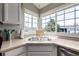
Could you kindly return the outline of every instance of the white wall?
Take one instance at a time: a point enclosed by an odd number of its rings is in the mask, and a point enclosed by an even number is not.
[[[23,6],[21,7],[19,13],[20,11],[19,15],[20,13],[19,17],[20,15],[20,29],[23,29],[24,27],[24,7]]]
[[[42,14],[47,12],[59,6],[61,6],[65,4],[66,3],[51,3],[45,7],[41,9],[40,10],[40,14]]]
[[[39,13],[39,10],[31,3],[23,3],[23,7],[37,14]]]

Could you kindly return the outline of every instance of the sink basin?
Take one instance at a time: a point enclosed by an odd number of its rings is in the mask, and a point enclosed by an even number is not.
[[[52,40],[47,37],[32,37],[27,40],[29,41],[50,41]]]

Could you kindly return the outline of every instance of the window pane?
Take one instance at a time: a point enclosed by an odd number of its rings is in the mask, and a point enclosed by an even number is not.
[[[74,26],[74,19],[70,20],[65,20],[65,26],[72,26],[70,25]]]
[[[29,15],[29,18],[32,18],[32,15]]]
[[[74,12],[69,13],[65,14],[65,19],[69,19],[74,18]]]
[[[45,26],[49,25],[47,24],[49,23],[45,23]]]
[[[79,10],[79,4],[77,7],[76,5],[76,10]]]
[[[34,19],[37,17],[33,16],[33,20]]]
[[[28,22],[29,19],[25,17],[25,20],[24,21]]]
[[[42,20],[42,23],[45,23],[46,21],[47,20]]]
[[[58,14],[56,15],[64,14],[64,11],[60,11],[56,13]]]
[[[29,27],[32,27],[31,24],[32,23],[29,23]]]
[[[42,24],[42,28],[45,28],[45,24]]]
[[[33,20],[33,23],[37,23],[37,20]]]
[[[51,17],[50,19],[52,19],[56,20],[55,17]]]
[[[47,17],[46,15],[46,19],[51,17],[50,16],[49,14]]]
[[[33,27],[36,28],[37,26],[36,22],[35,24],[34,22]]]
[[[28,27],[29,23],[25,22],[24,21],[24,26],[27,27]]]
[[[37,17],[29,14],[24,13],[25,17],[24,15],[24,30],[28,32],[28,31],[33,30],[35,30],[37,26]],[[27,18],[27,16],[28,16],[28,17]]]
[[[74,27],[66,27],[67,31],[67,33],[74,33],[75,31],[74,32]]]
[[[67,9],[66,8],[65,13],[69,12],[74,11],[74,7],[72,8]]]
[[[56,14],[51,14],[50,16],[51,18],[56,16],[54,15]]]
[[[33,19],[37,20],[37,17],[33,16]]]
[[[42,19],[45,19],[47,17],[42,17]]]
[[[61,16],[57,16],[57,21],[62,20],[64,20],[64,15],[59,15]]]
[[[24,16],[26,17],[30,16],[28,14],[24,13]]]
[[[79,11],[76,11],[76,18],[79,17]]]
[[[46,23],[50,21],[50,19],[46,19]]]
[[[63,26],[61,26],[57,28],[57,32],[65,32],[65,27]]]
[[[62,26],[64,26],[64,21],[59,21],[58,20],[57,25]]]
[[[76,33],[79,33],[79,26],[76,26]]]
[[[28,32],[28,28],[24,26],[24,31],[27,32]]]
[[[31,22],[33,20],[29,18],[29,22]]]
[[[79,19],[76,19],[76,25],[79,25]]]

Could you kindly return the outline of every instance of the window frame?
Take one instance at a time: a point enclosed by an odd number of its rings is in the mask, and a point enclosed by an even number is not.
[[[28,24],[28,27],[27,28],[33,29],[37,29],[37,19],[35,19],[36,21],[36,23],[32,21],[34,20],[33,17],[39,18],[35,16],[27,13],[25,13],[24,12],[24,16],[25,17],[28,19],[28,20],[27,22],[26,20],[26,24]],[[29,17],[29,16],[26,17],[25,15],[26,14],[27,14],[31,16],[31,18],[30,18]],[[25,24],[25,23],[24,24],[24,28],[26,31]],[[36,26],[35,27],[32,25],[36,24]],[[32,20],[31,21],[30,23],[29,20],[30,19]],[[24,22],[25,22],[25,19],[26,18],[24,18]],[[29,24],[30,24],[30,25],[29,26]],[[28,31],[29,31],[29,30],[28,29]]]
[[[64,28],[67,27],[65,24],[66,20],[70,20],[73,19],[75,21],[73,22],[73,27],[74,27],[74,33],[76,33],[76,27],[79,26],[79,25],[76,25],[76,21],[77,21],[77,19],[79,19],[79,17],[77,17],[76,12],[79,11],[79,5],[73,6],[69,8],[67,8],[59,11],[54,12],[56,13],[55,18],[56,19],[56,25],[57,25],[57,22],[59,22],[59,21],[64,21]],[[66,19],[65,17],[67,16],[65,16],[66,14],[71,13],[73,12],[73,17],[71,18]],[[60,20],[58,21],[57,19],[57,16],[64,15],[64,19],[63,20]],[[66,10],[71,9],[73,8],[73,10],[70,10],[70,11],[66,12]],[[59,13],[59,12],[62,12],[62,13]],[[75,8],[77,7],[78,9]],[[59,14],[57,14],[58,12]],[[68,27],[72,25],[70,25]],[[56,26],[56,27],[58,27]],[[78,6],[78,7],[77,6]],[[53,13],[54,14],[54,13]],[[50,15],[51,15],[51,14]],[[44,16],[45,17],[45,16]],[[57,31],[57,30],[56,31]]]

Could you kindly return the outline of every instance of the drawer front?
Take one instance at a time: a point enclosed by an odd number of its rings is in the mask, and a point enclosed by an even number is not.
[[[28,52],[28,56],[52,56],[52,52]]]
[[[54,47],[50,46],[28,46],[28,51],[52,51],[52,48]]]
[[[11,50],[7,52],[5,52],[5,56],[16,56],[24,52],[26,52],[26,47],[24,46],[22,47]]]
[[[24,53],[20,55],[18,56],[26,56],[28,54]]]

